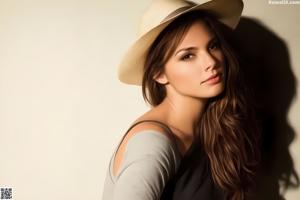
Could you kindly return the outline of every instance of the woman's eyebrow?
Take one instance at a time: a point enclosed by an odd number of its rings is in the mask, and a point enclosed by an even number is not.
[[[199,48],[192,46],[190,47],[186,47],[178,50],[175,54],[175,57],[179,52],[183,51],[196,50]],[[211,45],[211,43],[215,42],[217,39],[216,35],[215,37],[214,35],[209,41],[207,45],[207,46]]]
[[[191,47],[189,47],[183,48],[177,51],[175,54],[176,56],[179,52],[183,51],[196,50],[199,48],[193,46]]]

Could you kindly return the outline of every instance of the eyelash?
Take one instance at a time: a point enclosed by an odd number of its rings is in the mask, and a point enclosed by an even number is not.
[[[191,56],[195,56],[193,54],[189,53],[187,54],[186,54],[180,58],[182,59],[180,60],[184,60],[182,61],[189,59],[191,59],[190,55]]]
[[[213,50],[220,47],[220,43],[217,41],[213,42],[212,45],[208,48],[211,50]],[[188,56],[194,56],[194,54],[188,53],[184,55],[183,55],[180,60],[186,61],[185,60],[191,59],[192,58]]]
[[[219,48],[220,47],[220,43],[218,41],[214,41],[216,42],[213,42],[211,46],[208,48],[213,50],[214,49],[216,49],[211,47],[214,47]]]

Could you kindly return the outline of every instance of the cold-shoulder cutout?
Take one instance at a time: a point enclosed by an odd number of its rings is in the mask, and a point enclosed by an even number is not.
[[[114,177],[118,176],[120,166],[122,165],[123,160],[123,156],[125,152],[127,145],[127,144],[135,135],[143,133],[150,134],[154,132],[157,134],[159,134],[163,135],[168,138],[171,142],[175,143],[175,140],[170,129],[167,126],[160,122],[155,120],[141,120],[143,121],[136,122],[131,125],[131,126],[124,135],[119,144],[115,152],[114,157],[112,164],[113,167],[112,174]]]
[[[119,171],[115,177],[110,171],[110,178],[106,180],[106,184],[105,195],[113,196],[113,198],[108,197],[103,199],[124,200],[122,199],[141,200],[139,199],[148,200],[152,200],[159,199],[165,187],[170,179],[175,175],[177,170],[178,170],[181,159],[180,155],[174,143],[165,135],[154,130],[142,130],[133,135],[127,143],[122,162],[120,166]],[[113,163],[113,157],[111,161]]]
[[[109,167],[105,181],[103,195],[103,200],[121,200],[125,199],[136,200],[154,200],[159,199],[165,187],[170,179],[175,176],[176,172],[178,169],[182,158],[177,146],[171,130],[168,126],[158,121],[152,120],[143,120],[133,124],[126,132],[116,148],[110,160]],[[121,162],[114,176],[113,167],[116,153],[120,148],[122,143],[123,145],[123,153]],[[158,122],[156,123],[140,123],[145,121],[152,122]],[[123,143],[126,140],[126,143]]]

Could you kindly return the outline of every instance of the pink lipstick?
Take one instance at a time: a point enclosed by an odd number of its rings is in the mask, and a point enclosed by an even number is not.
[[[219,73],[214,75],[213,75],[201,83],[202,85],[203,83],[210,84],[215,84],[220,82],[221,80],[221,74]]]

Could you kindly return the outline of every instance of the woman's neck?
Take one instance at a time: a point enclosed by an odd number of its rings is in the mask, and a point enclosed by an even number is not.
[[[171,98],[167,96],[162,103],[157,106],[156,109],[160,109],[165,115],[168,125],[178,130],[187,137],[192,137],[193,135],[193,131],[194,125],[202,115],[204,108],[206,104],[206,100],[200,100],[196,98],[189,97],[175,98]]]

